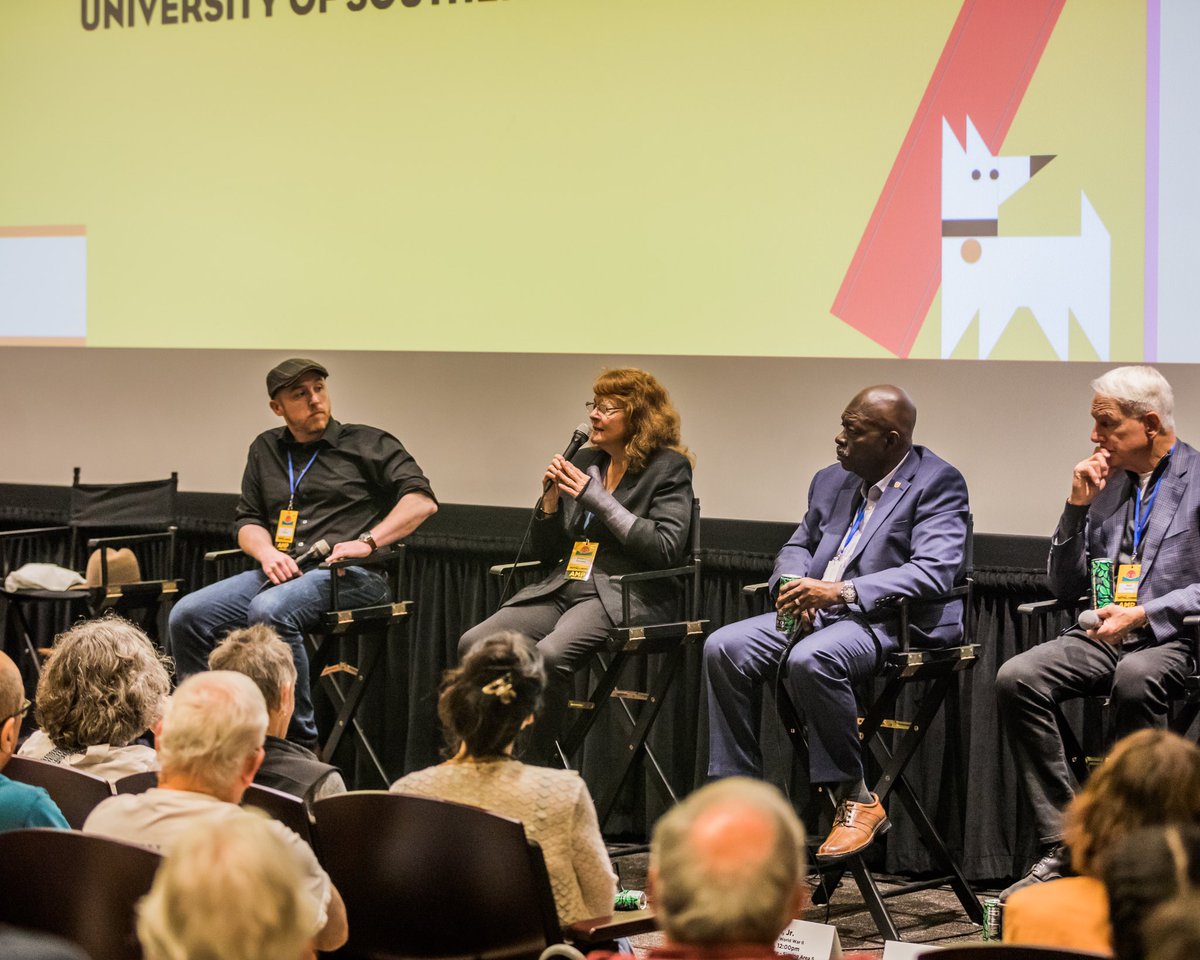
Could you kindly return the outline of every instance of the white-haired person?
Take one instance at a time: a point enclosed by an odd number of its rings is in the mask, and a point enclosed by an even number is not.
[[[806,867],[804,830],[790,805],[777,789],[759,780],[737,777],[716,781],[695,792],[661,818],[654,828],[647,885],[666,943],[649,950],[649,957],[695,960],[768,960],[775,957],[774,943],[792,919],[799,918],[807,902]],[[629,956],[595,951],[588,960]]]
[[[615,878],[600,831],[594,805],[585,783],[575,772],[522,764],[512,756],[517,735],[536,720],[546,682],[544,663],[535,643],[519,633],[505,631],[477,640],[466,653],[460,665],[444,676],[437,709],[453,756],[444,763],[405,776],[391,786],[393,792],[431,797],[472,805],[522,821],[528,837],[538,843],[543,850],[560,921],[564,924],[613,913]]]
[[[247,676],[229,671],[212,671],[188,677],[169,700],[158,729],[160,769],[158,787],[140,794],[116,796],[99,804],[84,823],[84,831],[151,847],[169,855],[183,835],[198,824],[218,832],[245,818],[259,815],[237,806],[261,763],[268,719],[263,695]],[[347,940],[346,912],[342,899],[308,845],[290,829],[272,819],[267,826],[292,851],[299,866],[297,875],[312,906],[313,925],[305,932],[318,950],[334,950]]]
[[[300,880],[303,868],[290,844],[283,842],[265,817],[250,816],[234,819],[216,831],[201,825],[189,829],[176,842],[157,873],[151,891],[138,905],[137,932],[146,960],[297,960],[311,955],[309,931],[315,926],[314,907]]]
[[[269,714],[264,759],[255,777],[255,783],[294,795],[310,802],[347,791],[341,774],[335,766],[323,762],[307,747],[285,739],[294,709],[297,673],[291,649],[269,625],[255,624],[248,627],[232,630],[209,656],[209,669],[229,670],[246,675],[255,683],[264,697]]]
[[[1091,591],[1091,562],[1108,558],[1115,568],[1115,598],[1096,609],[1096,627],[1071,626],[1061,635],[1011,658],[997,671],[997,702],[1041,845],[1040,856],[1027,875],[1002,893],[1001,900],[1022,887],[1068,874],[1071,854],[1063,842],[1062,812],[1076,794],[1055,717],[1055,704],[1090,694],[1109,696],[1116,736],[1166,725],[1169,702],[1192,667],[1192,641],[1183,626],[1183,617],[1200,609],[1200,460],[1195,449],[1176,437],[1173,393],[1164,376],[1149,366],[1113,368],[1091,383],[1092,452],[1073,467],[1065,505],[1051,541],[1048,563],[1049,585],[1058,599],[1072,602]]]
[[[39,727],[19,748],[18,755],[65,765],[114,781],[131,774],[159,769],[154,747],[136,741],[147,735],[159,719],[170,690],[169,661],[159,654],[150,638],[137,626],[117,616],[79,622],[57,637],[37,684],[35,718]]]

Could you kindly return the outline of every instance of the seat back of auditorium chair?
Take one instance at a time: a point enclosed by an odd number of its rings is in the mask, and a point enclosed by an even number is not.
[[[20,756],[12,756],[4,768],[3,774],[13,780],[40,787],[46,790],[59,808],[72,829],[81,829],[85,820],[95,806],[113,795],[113,788],[108,780],[67,766]]]
[[[138,960],[142,955],[135,933],[135,905],[150,889],[161,855],[145,848],[102,837],[62,830],[32,829],[0,833],[0,859],[5,875],[4,892],[0,899],[0,922],[59,935],[77,944],[94,960]]]
[[[1102,957],[1106,955],[1068,949],[1011,944],[982,943],[984,944],[959,945],[937,948],[918,955],[920,960],[1087,960]]]
[[[273,819],[279,821],[294,831],[307,843],[312,844],[311,822],[304,801],[298,797],[272,788],[252,783],[243,796],[241,806],[259,808]]]
[[[117,795],[130,794],[139,794],[156,787],[158,782],[158,773],[153,771],[145,771],[124,776],[113,783],[113,790]]]
[[[349,931],[347,954],[354,957],[402,957],[433,960],[537,958],[546,946],[562,938],[540,849],[527,840],[522,823],[477,808],[434,799],[381,792],[354,792],[318,800],[314,805],[316,839],[322,861],[346,903]]]

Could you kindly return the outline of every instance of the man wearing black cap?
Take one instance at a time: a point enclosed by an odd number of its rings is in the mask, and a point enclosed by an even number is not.
[[[261,568],[237,575],[187,595],[174,606],[170,615],[168,644],[179,679],[207,669],[208,655],[229,630],[252,623],[267,623],[291,646],[298,673],[289,739],[312,746],[317,740],[303,637],[329,608],[330,573],[312,562],[298,563],[319,540],[333,545],[328,560],[369,556],[375,550],[410,535],[437,507],[433,492],[419,466],[395,437],[377,428],[332,420],[324,366],[314,360],[295,358],[282,362],[266,375],[271,409],[286,425],[261,433],[250,446],[236,518],[238,544]],[[371,568],[348,568],[339,582],[339,599],[350,607],[384,602],[388,591],[386,580]]]

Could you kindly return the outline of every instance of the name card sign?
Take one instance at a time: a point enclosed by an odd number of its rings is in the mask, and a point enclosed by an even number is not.
[[[917,960],[932,951],[941,951],[944,947],[925,944],[885,940],[884,951],[881,960]]]
[[[836,927],[830,925],[796,919],[792,921],[776,941],[775,952],[781,955],[795,957],[799,960],[842,960],[842,949]]]

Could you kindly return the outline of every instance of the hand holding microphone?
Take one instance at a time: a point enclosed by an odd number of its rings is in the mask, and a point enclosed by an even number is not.
[[[569,462],[588,439],[590,432],[590,425],[586,421],[581,423],[575,428],[570,441],[562,454],[553,458],[543,477],[542,512],[553,513],[557,510],[561,492],[566,492],[574,498],[580,494],[588,481],[588,477]]]
[[[1130,632],[1143,626],[1148,622],[1144,608],[1140,606],[1129,607],[1117,605],[1109,605],[1096,609],[1085,609],[1078,615],[1077,624],[1088,633],[1089,637],[1114,645],[1120,645]]]

